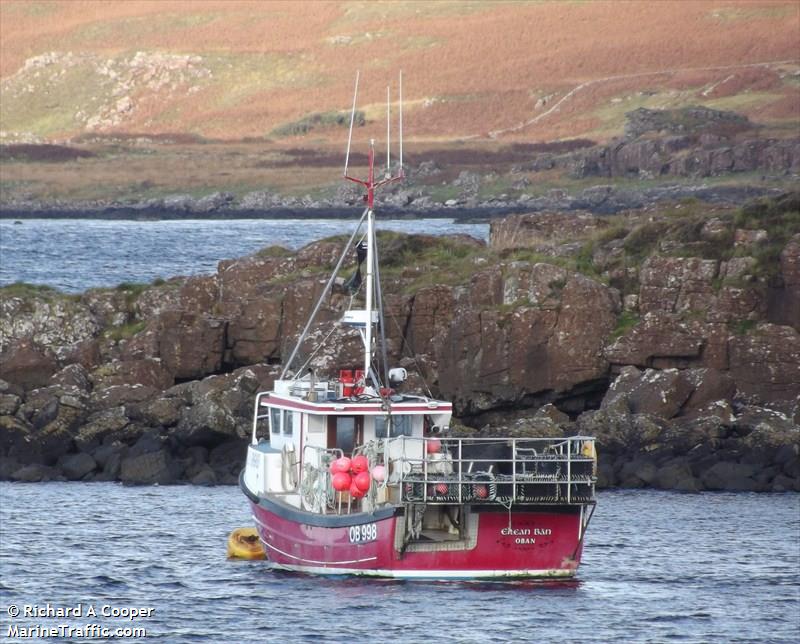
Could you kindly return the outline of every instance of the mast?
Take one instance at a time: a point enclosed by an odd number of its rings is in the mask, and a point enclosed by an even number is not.
[[[380,290],[380,285],[375,282],[375,257],[374,200],[376,189],[385,184],[403,180],[402,155],[402,138],[400,144],[400,168],[398,174],[393,177],[391,173],[390,140],[391,128],[390,91],[387,87],[387,164],[385,177],[377,182],[375,176],[375,142],[372,138],[369,143],[368,160],[368,172],[366,181],[347,174],[351,145],[359,77],[357,73],[356,80],[345,164],[344,179],[362,185],[366,190],[365,200],[367,205],[366,212],[367,226],[366,239],[367,245],[366,270],[364,324],[363,338],[364,342],[364,380],[370,379],[373,344],[376,291]],[[399,91],[400,99],[399,119],[401,136],[402,136],[402,86]],[[378,292],[377,302],[383,301]],[[403,83],[401,74],[399,83]]]
[[[369,378],[372,356],[373,310],[374,275],[374,245],[375,241],[374,230],[374,215],[373,211],[374,195],[374,141],[370,139],[368,181],[367,244],[365,298],[366,317],[365,332],[364,375],[365,379]]]

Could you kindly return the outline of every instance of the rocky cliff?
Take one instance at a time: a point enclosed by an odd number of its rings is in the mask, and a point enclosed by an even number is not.
[[[493,222],[489,246],[466,237],[380,236],[390,362],[409,367],[418,383],[453,401],[461,423],[453,431],[557,435],[580,432],[599,436],[601,484],[687,489],[800,490],[800,204],[797,193],[733,210],[695,202],[601,218],[583,214],[541,213],[513,216]],[[20,284],[0,289],[0,476],[17,480],[117,480],[140,483],[233,483],[243,458],[253,394],[273,381],[344,243],[336,238],[315,243],[294,253],[272,246],[251,257],[221,262],[215,275],[89,291],[76,297]],[[356,365],[360,342],[337,326],[332,339],[311,363],[321,374]],[[347,306],[348,295],[335,292],[324,306],[305,353]]]

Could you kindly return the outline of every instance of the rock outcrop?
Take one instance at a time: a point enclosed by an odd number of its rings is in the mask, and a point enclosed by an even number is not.
[[[690,203],[666,212],[645,211],[607,219],[551,213],[514,216],[493,225],[490,247],[469,238],[381,235],[389,360],[418,372],[416,382],[453,401],[457,415],[470,427],[488,432],[504,426],[519,436],[529,432],[597,434],[600,443],[602,484],[686,489],[798,490],[797,446],[800,435],[800,333],[794,311],[800,299],[797,262],[800,234],[797,195],[788,195],[776,201],[752,204],[738,211]],[[119,480],[129,483],[193,482],[208,484],[233,483],[249,429],[253,393],[271,385],[320,293],[344,242],[334,239],[314,243],[296,253],[270,247],[249,258],[221,262],[216,275],[174,279],[148,287],[129,285],[72,296],[20,286],[0,290],[0,475],[17,480]],[[312,357],[310,364],[321,377],[358,364],[361,340],[345,328],[335,326],[331,341]],[[350,296],[337,286],[324,303],[301,352],[308,356],[347,307]]]

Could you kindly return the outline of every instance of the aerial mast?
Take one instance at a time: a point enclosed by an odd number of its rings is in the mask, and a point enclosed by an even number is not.
[[[362,185],[366,191],[365,199],[367,206],[367,231],[366,235],[367,251],[366,261],[367,267],[365,286],[365,301],[363,341],[365,346],[364,359],[364,375],[366,380],[370,377],[373,345],[373,334],[377,313],[374,309],[376,290],[381,286],[375,282],[375,256],[374,247],[375,241],[374,218],[374,198],[376,189],[388,183],[400,181],[404,178],[402,162],[402,71],[400,76],[399,98],[400,166],[397,175],[391,175],[391,90],[387,86],[387,147],[386,170],[384,178],[376,181],[375,174],[375,140],[370,138],[368,157],[368,171],[366,180],[353,177],[348,174],[349,160],[357,101],[358,84],[360,75],[357,71],[356,77],[344,171],[343,175],[344,179]]]

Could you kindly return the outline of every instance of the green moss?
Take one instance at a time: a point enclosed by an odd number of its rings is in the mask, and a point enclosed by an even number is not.
[[[11,297],[41,297],[50,298],[62,295],[57,289],[46,285],[34,284],[18,281],[0,288],[0,296]]]
[[[754,330],[758,323],[757,321],[744,319],[742,320],[735,320],[728,323],[728,327],[733,333],[740,336],[747,335]]]
[[[151,286],[143,283],[136,283],[124,282],[119,284],[115,288],[115,290],[125,293],[125,300],[128,306],[131,307],[141,294]]]
[[[628,235],[630,231],[628,227],[621,223],[616,222],[603,229],[595,235],[595,240],[601,244],[624,238]]]
[[[617,323],[611,334],[612,339],[616,339],[626,334],[631,329],[638,324],[640,320],[639,316],[629,311],[624,311],[617,317]]]
[[[510,251],[501,251],[500,257],[505,260],[511,262],[521,261],[533,264],[540,263],[545,263],[572,270],[574,267],[574,260],[566,257],[555,257],[534,251],[534,250],[521,248],[523,249],[514,249]]]
[[[583,274],[591,277],[598,278],[600,277],[593,262],[594,243],[590,241],[583,245],[575,259],[575,266],[578,271]]]
[[[627,256],[633,259],[638,263],[642,261],[647,256],[652,253],[658,244],[664,237],[668,229],[668,223],[656,221],[654,222],[647,222],[634,227],[632,231],[625,237],[623,246]]]
[[[143,291],[147,289],[149,285],[144,283],[122,282],[115,287],[116,290],[136,295],[136,296],[140,295]]]
[[[142,331],[147,324],[143,321],[136,321],[107,329],[104,334],[108,338],[117,341],[130,338]]]
[[[506,316],[521,307],[529,307],[533,305],[527,297],[515,300],[514,302],[501,304],[494,307],[494,309],[502,316]],[[500,322],[498,320],[498,326],[500,326]]]
[[[351,112],[328,111],[309,114],[296,121],[284,124],[279,126],[272,131],[270,135],[279,137],[305,135],[313,130],[335,126],[349,128],[351,117]],[[364,111],[356,111],[355,116],[354,124],[359,127],[364,126],[366,122]]]
[[[735,216],[734,223],[738,228],[753,229],[763,229],[768,233],[766,242],[748,251],[756,260],[755,275],[770,280],[776,279],[780,271],[780,254],[790,239],[796,234],[800,233],[800,192],[791,192],[774,199],[764,199],[751,202],[742,207]]]
[[[431,185],[426,191],[428,195],[435,202],[440,203],[444,203],[449,200],[458,198],[461,193],[461,187],[448,183],[443,185]]]
[[[273,245],[260,249],[255,255],[260,258],[281,258],[290,256],[293,252],[283,246]]]

